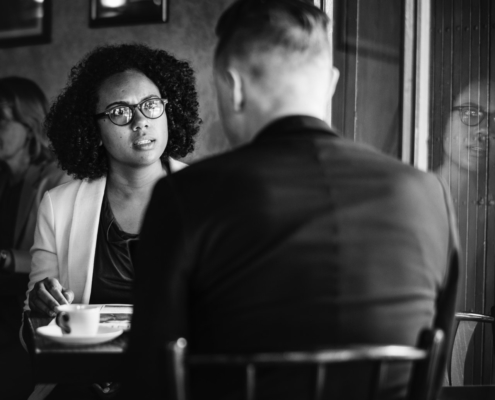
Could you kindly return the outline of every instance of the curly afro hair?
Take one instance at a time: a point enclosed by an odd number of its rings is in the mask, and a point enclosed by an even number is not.
[[[147,76],[158,88],[162,97],[168,99],[166,110],[168,125],[168,144],[160,159],[165,162],[169,157],[182,158],[194,150],[194,136],[198,133],[200,121],[198,114],[198,104],[193,70],[187,62],[178,60],[163,50],[150,48],[141,44],[102,45],[89,53],[71,69],[67,85],[51,107],[45,122],[45,128],[53,149],[58,158],[61,168],[77,179],[98,179],[108,172],[108,162],[105,149],[100,144],[101,138],[95,117],[99,86],[107,79],[113,75],[129,70],[137,70]]]

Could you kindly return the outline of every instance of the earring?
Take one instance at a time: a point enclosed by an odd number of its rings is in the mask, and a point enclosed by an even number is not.
[[[102,147],[103,145],[102,141],[100,138],[99,147]]]

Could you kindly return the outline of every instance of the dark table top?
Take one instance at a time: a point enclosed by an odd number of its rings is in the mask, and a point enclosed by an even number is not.
[[[57,343],[36,333],[37,328],[49,324],[52,319],[38,315],[34,313],[26,312],[24,316],[25,324],[23,334],[32,360],[35,383],[82,383],[105,382],[121,382],[124,369],[125,352],[128,342],[128,332],[125,332],[120,336],[108,342],[91,345],[72,345]]]
[[[442,388],[438,400],[491,400],[495,399],[495,385],[488,385],[478,386],[474,385],[472,386],[447,386]]]

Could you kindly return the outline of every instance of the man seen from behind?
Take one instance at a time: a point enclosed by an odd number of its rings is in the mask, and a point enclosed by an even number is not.
[[[237,0],[226,10],[218,22],[214,72],[221,120],[234,150],[197,163],[157,183],[143,227],[136,270],[136,299],[129,353],[133,370],[127,393],[135,398],[158,398],[163,389],[163,350],[167,342],[185,337],[191,353],[240,353],[309,350],[360,343],[416,345],[421,331],[434,325],[448,273],[448,264],[456,250],[449,222],[449,195],[434,175],[421,172],[369,147],[340,138],[325,122],[339,73],[332,65],[332,51],[329,40],[330,22],[326,15],[310,3],[298,0]],[[260,371],[257,392],[261,399],[310,399],[314,373],[311,368]],[[240,399],[243,395],[243,370],[191,369],[190,388],[192,399]],[[367,388],[364,369],[329,369],[329,394],[345,399],[358,398]],[[382,398],[401,399],[406,391],[408,368],[391,368]],[[449,310],[445,316],[448,326],[453,310]]]

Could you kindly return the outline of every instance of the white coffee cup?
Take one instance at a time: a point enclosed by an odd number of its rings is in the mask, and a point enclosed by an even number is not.
[[[94,336],[97,334],[100,317],[100,310],[101,306],[95,305],[73,304],[68,305],[63,305],[58,307],[58,312],[56,318],[56,323],[61,329],[64,335],[77,336]]]

